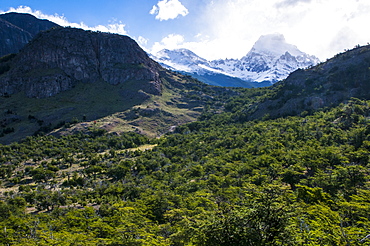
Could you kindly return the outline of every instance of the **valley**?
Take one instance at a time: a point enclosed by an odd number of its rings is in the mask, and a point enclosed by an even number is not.
[[[41,32],[17,53],[0,58],[0,245],[144,245],[179,246],[206,245],[364,245],[369,242],[370,212],[370,46],[357,46],[316,65],[298,69],[270,86],[258,88],[226,87],[208,85],[188,75],[168,70],[153,60],[130,37],[71,28],[55,27],[49,30]]]

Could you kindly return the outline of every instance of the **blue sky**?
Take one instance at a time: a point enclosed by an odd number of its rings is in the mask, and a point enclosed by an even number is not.
[[[106,31],[128,35],[137,41],[146,51],[154,53],[163,48],[188,48],[203,57],[209,59],[240,58],[246,54],[261,35],[273,33],[280,33],[284,35],[287,42],[295,45],[301,50],[324,60],[353,47],[358,44],[363,45],[370,41],[370,32],[368,26],[370,22],[370,0],[364,0],[195,0],[66,0],[62,1],[44,0],[0,0],[0,13],[12,11],[30,13],[39,18],[49,19],[59,24],[95,30]]]

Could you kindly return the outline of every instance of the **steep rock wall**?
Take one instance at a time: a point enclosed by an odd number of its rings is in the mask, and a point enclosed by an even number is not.
[[[0,75],[0,95],[9,95],[20,91],[24,91],[28,97],[34,97],[38,98],[49,97],[66,90],[70,89],[76,82],[92,83],[102,80],[113,85],[124,83],[131,80],[137,81],[137,89],[152,94],[161,94],[161,83],[159,77],[159,73],[161,66],[149,58],[147,54],[141,49],[135,41],[126,36],[105,33],[86,31],[80,29],[70,28],[55,28],[48,31],[42,32],[37,36],[14,58],[10,62],[10,70],[2,75]]]

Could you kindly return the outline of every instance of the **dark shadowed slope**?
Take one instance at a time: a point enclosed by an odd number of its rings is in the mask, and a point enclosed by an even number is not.
[[[15,13],[8,13],[0,15],[0,57],[6,55],[10,53],[18,53],[20,49],[24,47],[30,40],[40,32],[58,26],[58,25],[54,23],[47,20],[42,20],[35,17],[29,14]]]

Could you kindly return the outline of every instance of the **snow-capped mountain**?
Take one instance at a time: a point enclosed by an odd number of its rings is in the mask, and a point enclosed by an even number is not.
[[[196,55],[196,54],[189,50],[185,49],[179,49],[173,50],[163,49],[156,54],[155,57],[159,62],[163,64],[167,67],[172,68],[176,70],[187,72],[197,72],[199,69],[201,64],[206,66],[208,65],[208,61]]]
[[[198,56],[190,50],[184,49],[177,49],[173,50],[163,49],[154,55],[150,55],[152,59],[153,59],[160,63],[162,66],[171,70],[178,71],[182,73],[189,74],[194,77],[205,83],[212,85],[228,87],[245,87],[249,88],[256,87],[251,82],[243,80],[234,76],[230,75],[226,73],[221,69],[216,67],[212,67],[212,63],[205,59]]]
[[[200,57],[191,51],[187,49],[177,49],[173,50],[163,49],[151,57],[165,67],[178,71],[193,73],[196,73],[200,75],[211,72],[219,73],[223,73],[222,69],[212,68],[210,62],[205,59]]]
[[[219,75],[233,77],[249,82],[269,82],[266,84],[271,84],[286,78],[292,72],[299,68],[305,68],[318,63],[319,59],[314,56],[309,55],[301,51],[295,46],[287,43],[283,35],[279,34],[262,35],[248,53],[240,59],[230,59],[209,61],[196,55],[191,51],[186,49],[166,50],[162,50],[153,56],[152,58],[166,67],[170,69],[195,75],[198,79],[202,80],[202,77],[206,76],[208,84],[220,85],[220,83],[212,83],[209,79],[210,75],[215,78]],[[236,86],[234,85],[229,85],[225,82],[221,86]]]
[[[292,72],[299,68],[305,68],[311,65],[316,65],[320,60],[314,56],[311,56],[301,51],[295,46],[287,43],[283,35],[279,34],[262,35],[247,54],[239,60],[231,59],[233,60],[217,60],[211,62],[212,67],[217,67],[221,69],[225,72],[232,75],[245,80],[252,80],[256,82],[268,81],[275,82],[284,79]]]

